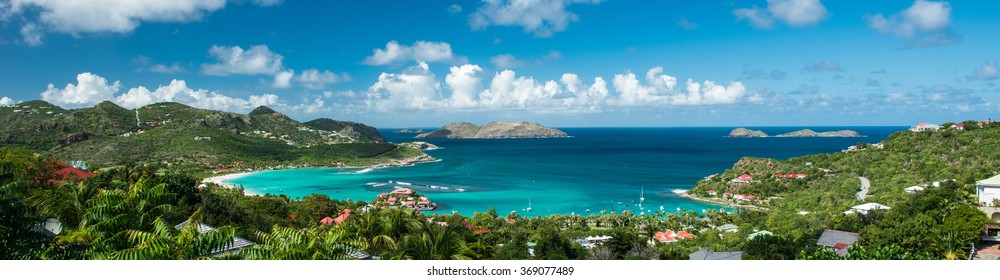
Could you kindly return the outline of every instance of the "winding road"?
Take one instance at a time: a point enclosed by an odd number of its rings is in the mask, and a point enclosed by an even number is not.
[[[862,177],[858,177],[861,182],[861,189],[856,195],[859,200],[864,200],[867,196],[870,186],[870,181],[868,178]]]

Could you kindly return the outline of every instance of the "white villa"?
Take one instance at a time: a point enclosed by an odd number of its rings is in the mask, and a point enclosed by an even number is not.
[[[890,207],[876,203],[868,203],[852,207],[851,209],[844,212],[846,214],[858,213],[859,214],[867,214],[874,210],[886,210],[891,209]]]
[[[999,175],[983,180],[976,182],[977,195],[979,199],[978,201],[981,205],[993,207],[1000,207],[1000,205],[994,205],[993,201],[1000,198],[1000,175]]]
[[[924,188],[919,186],[913,186],[911,187],[905,188],[904,191],[908,193],[914,193],[919,192],[924,190]]]
[[[941,129],[941,126],[934,124],[925,123],[921,123],[911,128],[910,130],[915,132],[926,131],[935,131]]]

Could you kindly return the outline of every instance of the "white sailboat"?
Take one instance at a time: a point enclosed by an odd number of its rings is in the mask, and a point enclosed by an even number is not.
[[[525,211],[532,211],[531,202],[530,196],[529,198],[529,204],[527,208],[526,207]]]
[[[643,209],[642,202],[644,202],[644,187],[641,187],[640,196],[640,201],[638,205],[638,207],[641,209],[639,210]]]

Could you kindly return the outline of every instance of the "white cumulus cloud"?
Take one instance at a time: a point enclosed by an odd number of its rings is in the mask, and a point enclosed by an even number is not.
[[[910,47],[919,47],[946,44],[954,41],[955,36],[949,29],[951,21],[951,8],[950,3],[943,1],[938,2],[922,0],[917,0],[908,8],[896,14],[887,17],[880,13],[873,15],[866,16],[870,27],[883,34],[890,35],[910,40]]]
[[[291,87],[291,81],[294,75],[294,70],[286,70],[276,73],[272,83],[272,87],[277,88],[287,88]]]
[[[227,96],[220,93],[203,89],[191,89],[184,80],[172,80],[167,86],[159,86],[154,91],[142,86],[130,89],[125,93],[113,98],[114,102],[126,108],[136,108],[150,104],[162,102],[176,102],[199,108],[235,112],[246,112],[258,106],[268,106],[278,104],[278,96],[271,94],[253,95],[245,99]]]
[[[202,73],[206,75],[219,76],[226,76],[236,74],[250,75],[265,74],[275,74],[283,69],[282,56],[273,52],[265,45],[255,45],[245,50],[239,46],[233,46],[229,47],[214,45],[209,49],[209,55],[218,61],[214,63],[202,65]]]
[[[392,109],[429,109],[438,107],[441,99],[440,94],[441,88],[440,84],[435,78],[434,74],[430,72],[429,67],[426,62],[421,62],[417,65],[408,68],[402,73],[397,74],[389,73],[382,73],[379,77],[377,82],[370,87],[367,94],[369,106],[378,111],[388,111]]]
[[[347,74],[339,75],[329,71],[329,70],[320,71],[316,69],[303,70],[297,77],[297,81],[301,83],[308,88],[313,89],[322,89],[326,85],[340,82],[345,80],[349,80],[350,78]]]
[[[477,65],[466,64],[461,66],[454,66],[450,68],[450,73],[446,76],[445,83],[452,93],[448,102],[451,106],[458,108],[468,108],[477,106],[477,97],[481,87],[482,78],[480,75],[482,68]]]
[[[228,96],[219,92],[202,89],[191,89],[184,80],[173,80],[167,85],[161,85],[154,90],[141,86],[128,89],[125,93],[118,94],[122,84],[117,81],[111,83],[103,77],[90,73],[82,73],[77,76],[77,84],[69,84],[62,88],[57,88],[50,84],[47,90],[41,93],[42,99],[64,108],[78,108],[92,106],[104,101],[111,101],[127,108],[136,108],[150,104],[161,102],[176,102],[199,108],[235,112],[247,112],[258,106],[283,106],[291,108],[300,105],[289,105],[280,101],[278,96],[273,94],[266,94],[252,95],[246,98]]]
[[[739,102],[747,94],[744,85],[739,82],[732,82],[727,85],[718,84],[713,81],[696,82],[688,80],[685,89],[677,89],[678,80],[672,76],[664,74],[661,67],[652,68],[646,73],[645,82],[641,81],[631,72],[616,75],[612,81],[614,91],[609,90],[608,81],[596,76],[591,84],[587,84],[575,73],[565,73],[557,80],[540,80],[527,76],[518,76],[514,70],[497,71],[488,82],[483,79],[481,66],[468,64],[452,67],[445,79],[446,88],[442,88],[434,77],[426,63],[420,63],[398,74],[383,73],[365,95],[365,106],[378,111],[408,110],[465,111],[471,110],[484,111],[507,111],[511,110],[538,113],[559,112],[563,113],[584,112],[599,112],[615,108],[731,104]]]
[[[411,61],[438,62],[451,62],[462,59],[454,55],[450,44],[445,42],[416,41],[412,46],[403,45],[395,41],[391,41],[386,44],[385,49],[374,49],[373,54],[365,59],[363,63],[370,65],[384,65],[393,64]]]
[[[22,35],[22,39],[23,43],[29,46],[38,46],[42,44],[43,35],[36,24],[32,23],[29,23],[22,26],[20,30],[20,34]]]
[[[797,27],[807,26],[816,24],[824,20],[829,17],[829,13],[820,0],[768,0],[766,9],[755,6],[751,8],[741,8],[733,10],[732,14],[736,17],[737,21],[747,20],[753,27],[764,29],[774,27],[774,20],[778,20],[790,26]]]
[[[551,37],[554,33],[566,30],[570,23],[578,20],[579,16],[567,10],[568,6],[575,4],[599,4],[603,0],[483,0],[480,6],[469,18],[469,24],[475,30],[481,30],[491,26],[521,26],[525,32],[531,33],[538,37]]]
[[[41,93],[42,99],[58,106],[69,108],[75,108],[91,106],[106,100],[112,100],[114,94],[118,91],[121,86],[119,81],[110,84],[105,78],[87,72],[77,75],[76,80],[77,84],[68,84],[63,88],[57,88],[53,84],[49,84],[47,90]]]
[[[525,63],[514,56],[510,54],[502,54],[500,55],[494,56],[490,58],[490,62],[496,66],[500,68],[513,68],[521,66]]]
[[[12,99],[6,96],[0,98],[0,106],[8,106],[16,104],[16,102]]]
[[[1000,69],[998,69],[997,61],[986,61],[968,78],[972,79],[987,80],[992,80],[1000,78]]]
[[[0,20],[8,21],[15,16],[26,19],[21,28],[26,44],[33,45],[41,44],[42,33],[55,32],[79,36],[86,33],[131,33],[144,22],[171,23],[181,23],[199,21],[207,15],[226,6],[227,0],[7,0],[0,3]],[[261,6],[269,6],[280,4],[283,0],[252,0],[251,3]],[[32,37],[24,35],[31,30]]]

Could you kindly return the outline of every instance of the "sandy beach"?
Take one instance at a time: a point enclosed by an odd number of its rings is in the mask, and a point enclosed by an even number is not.
[[[247,176],[262,171],[253,171],[251,172],[244,172],[232,173],[210,177],[202,179],[202,183],[212,183],[228,188],[234,188],[238,187],[238,186],[229,182],[231,180]],[[260,195],[244,189],[244,194],[249,196],[250,195]]]
[[[731,202],[718,199],[703,198],[697,197],[691,195],[686,192],[682,192],[678,194],[677,192],[678,196],[697,201],[702,202],[720,205],[737,208],[755,209],[756,210],[769,211],[770,209],[757,206],[753,205],[742,205]]]

